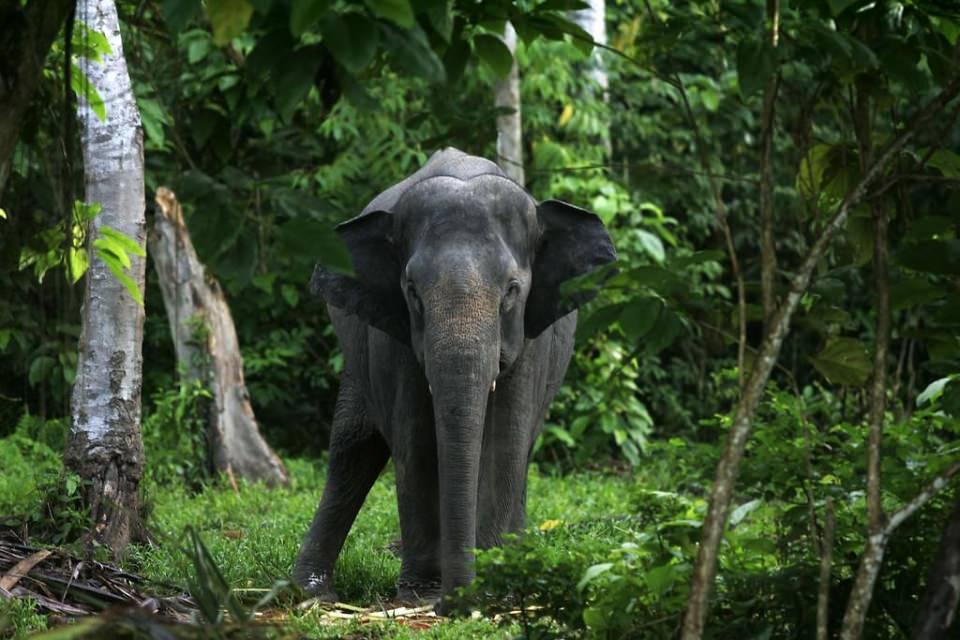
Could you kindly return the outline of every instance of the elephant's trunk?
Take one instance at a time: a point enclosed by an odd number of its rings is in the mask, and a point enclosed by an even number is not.
[[[425,316],[425,372],[432,388],[438,450],[441,535],[441,564],[443,593],[448,596],[458,587],[468,584],[474,576],[472,550],[476,545],[479,468],[486,410],[492,384],[498,374],[499,354],[498,298],[491,291],[475,286],[463,286],[439,294],[443,299],[425,306],[434,310]]]

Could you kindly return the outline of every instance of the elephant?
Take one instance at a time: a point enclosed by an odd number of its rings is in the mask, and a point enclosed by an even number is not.
[[[343,350],[344,363],[330,436],[328,476],[320,504],[301,546],[291,578],[308,593],[324,601],[335,601],[334,566],[348,532],[368,492],[391,456],[394,463],[401,537],[401,563],[396,599],[400,602],[437,601],[438,612],[448,611],[448,596],[474,579],[473,550],[498,545],[505,534],[525,527],[527,474],[532,448],[571,359],[578,306],[595,295],[596,285],[570,293],[564,283],[616,261],[614,246],[601,220],[593,213],[554,199],[538,203],[492,161],[449,148],[434,153],[418,171],[378,195],[355,217],[336,228],[354,261],[352,275],[317,265],[310,283],[311,291],[323,298]]]

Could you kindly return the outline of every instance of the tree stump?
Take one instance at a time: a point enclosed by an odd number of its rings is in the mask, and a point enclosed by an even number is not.
[[[286,484],[288,476],[282,463],[263,438],[258,427],[245,385],[242,358],[234,325],[227,301],[216,279],[206,274],[193,246],[182,215],[182,208],[171,190],[161,186],[154,197],[159,207],[149,239],[150,252],[156,268],[181,373],[185,380],[201,380],[212,396],[207,417],[207,440],[212,466],[232,480],[235,476],[254,481],[262,481],[272,486]]]

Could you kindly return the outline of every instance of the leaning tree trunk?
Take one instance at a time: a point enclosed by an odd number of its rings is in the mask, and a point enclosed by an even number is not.
[[[78,0],[77,17],[92,30],[104,34],[112,50],[97,63],[83,58],[85,74],[104,100],[106,119],[102,122],[81,98],[78,110],[82,125],[82,138],[87,202],[101,204],[101,210],[87,228],[90,263],[86,276],[78,366],[72,397],[72,420],[65,456],[66,465],[85,480],[84,498],[91,510],[94,527],[88,540],[106,546],[116,555],[121,555],[129,542],[140,534],[140,503],[138,489],[144,463],[141,430],[142,341],[144,309],[93,250],[93,244],[105,226],[124,233],[142,248],[145,240],[145,213],[142,127],[124,58],[116,9],[113,0]],[[144,259],[130,254],[131,264],[127,273],[141,293],[144,287]]]
[[[163,187],[157,190],[156,201],[159,206],[150,238],[150,250],[157,272],[179,363],[187,380],[201,380],[213,396],[207,418],[207,441],[213,467],[232,479],[236,476],[273,485],[286,484],[288,479],[284,466],[260,434],[244,381],[243,364],[232,316],[222,290],[215,279],[207,276],[193,246],[183,219],[181,207],[172,191]]]
[[[497,82],[494,88],[494,105],[503,111],[497,118],[497,161],[509,177],[522,186],[524,185],[525,177],[523,162],[520,82],[517,62],[515,56],[511,68],[507,76]],[[504,31],[504,41],[512,54],[516,54],[517,36],[512,24],[507,22]]]

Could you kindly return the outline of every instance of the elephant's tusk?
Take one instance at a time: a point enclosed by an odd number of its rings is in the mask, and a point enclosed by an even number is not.
[[[431,396],[432,394],[432,387],[429,383],[428,386],[428,390],[430,394]]]
[[[496,379],[494,379],[491,386],[490,391],[491,393],[495,392],[496,388]]]

